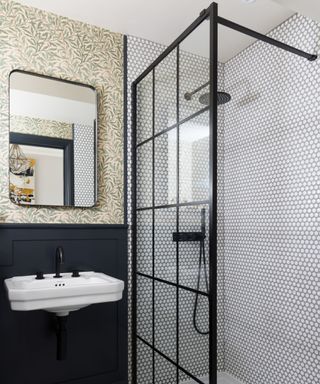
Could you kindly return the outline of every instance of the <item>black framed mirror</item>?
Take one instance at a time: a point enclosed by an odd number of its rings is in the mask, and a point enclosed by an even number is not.
[[[20,205],[62,206],[91,207],[95,205],[97,197],[97,105],[97,92],[92,86],[17,70],[10,73],[10,111],[9,188],[10,198],[13,203]]]

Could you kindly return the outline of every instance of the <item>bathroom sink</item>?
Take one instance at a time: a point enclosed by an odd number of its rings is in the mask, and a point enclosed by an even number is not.
[[[79,277],[75,277],[70,273],[62,273],[60,278],[55,278],[53,274],[45,274],[43,279],[38,279],[34,276],[20,276],[11,278],[4,280],[12,310],[20,311],[43,310],[54,313],[58,316],[67,316],[71,311],[75,311],[87,306],[98,303],[112,302],[121,300],[125,282],[101,273],[91,272],[81,272]]]

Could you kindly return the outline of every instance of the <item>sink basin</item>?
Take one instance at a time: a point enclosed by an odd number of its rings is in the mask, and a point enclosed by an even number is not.
[[[71,311],[75,311],[87,306],[98,303],[112,302],[121,300],[125,282],[101,273],[91,272],[82,272],[79,277],[72,277],[72,273],[62,273],[60,278],[54,278],[54,274],[50,274],[44,275],[44,279],[38,280],[33,276],[20,276],[11,278],[4,280],[12,310],[20,311],[43,310],[54,313],[58,316],[67,316]]]

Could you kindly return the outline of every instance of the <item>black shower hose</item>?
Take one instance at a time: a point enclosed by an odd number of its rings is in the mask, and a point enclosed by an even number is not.
[[[203,264],[205,280],[206,290],[208,294],[209,292],[209,287],[207,269],[206,263],[205,248],[205,239],[203,238],[200,242],[199,264],[198,268],[197,287],[197,291],[195,299],[193,315],[193,324],[195,329],[199,334],[204,335],[208,335],[210,331],[203,331],[198,327],[196,318],[197,316],[198,305],[200,285],[201,279],[201,273],[202,261],[203,259]]]

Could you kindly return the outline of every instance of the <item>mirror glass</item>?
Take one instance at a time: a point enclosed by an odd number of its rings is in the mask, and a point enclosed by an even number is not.
[[[10,112],[9,189],[11,202],[21,205],[62,206],[91,207],[95,205],[97,193],[96,163],[97,97],[95,89],[90,86],[20,71],[13,71],[10,76]]]

